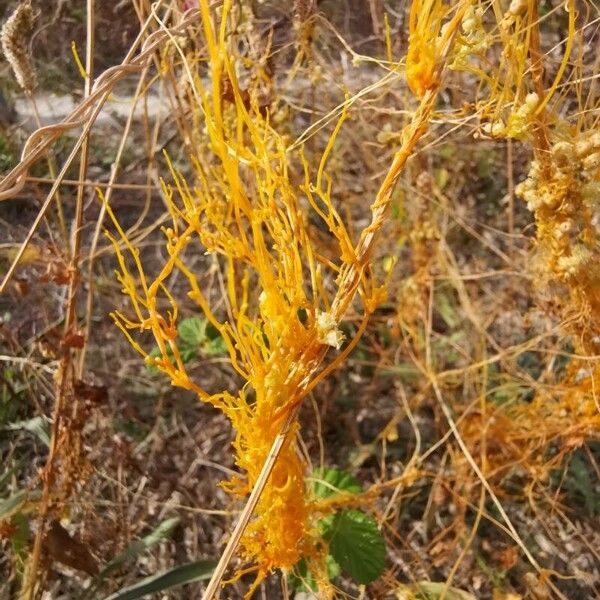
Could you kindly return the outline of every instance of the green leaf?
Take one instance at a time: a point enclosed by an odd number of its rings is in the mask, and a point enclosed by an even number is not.
[[[454,587],[447,588],[445,583],[422,581],[410,586],[414,592],[418,593],[419,600],[438,600],[445,591],[444,599],[448,600],[477,600],[474,596],[469,593]]]
[[[182,341],[187,345],[194,347],[200,346],[205,342],[206,334],[207,321],[201,318],[193,317],[191,318],[187,318],[182,320],[177,328],[178,334]]]
[[[326,558],[326,564],[329,580],[333,580],[341,575],[341,567],[329,553]]]
[[[197,356],[197,346],[190,346],[186,344],[182,344],[177,346],[183,364],[188,362]],[[149,354],[150,357],[155,358],[162,358],[162,353],[159,347],[154,347]],[[167,346],[167,358],[173,363],[175,363],[175,359],[173,351],[170,346]],[[159,373],[159,369],[155,366],[151,364],[147,364],[146,366],[149,372],[153,374]]]
[[[21,506],[27,501],[28,497],[28,492],[24,490],[18,492],[12,496],[4,500],[0,501],[0,519],[8,518],[9,517],[20,509]]]
[[[202,349],[209,355],[220,355],[227,354],[228,350],[224,340],[220,335],[214,339],[210,340]]]
[[[179,350],[181,359],[184,364],[188,362],[197,357],[197,352],[196,347],[182,346]]]
[[[344,571],[360,584],[366,584],[378,578],[384,570],[386,553],[384,540],[375,520],[364,512],[356,510],[347,510],[336,513],[323,535],[324,539],[329,543],[329,552]]]
[[[160,348],[157,346],[150,351],[149,356],[152,358],[157,358],[162,359],[162,353]],[[151,364],[146,364],[147,370],[152,374],[157,374],[160,372],[158,368]],[[174,358],[171,348],[167,345],[167,355],[170,360],[173,360]]]
[[[592,516],[600,513],[600,497],[595,486],[596,478],[591,476],[592,472],[588,466],[587,458],[580,452],[576,452],[571,456],[566,464],[563,484],[569,498],[575,503],[581,504],[582,500],[586,511]]]
[[[129,560],[137,556],[147,549],[156,544],[169,535],[180,521],[180,517],[175,517],[166,520],[159,524],[157,528],[148,535],[140,540],[135,541],[131,544],[121,553],[111,560],[102,570],[99,574],[98,578],[104,578],[111,574],[118,569]]]
[[[22,564],[24,564],[28,554],[28,542],[30,534],[29,520],[23,513],[17,513],[11,518],[11,523],[16,529],[12,534],[10,539],[12,548],[15,555],[18,557]]]
[[[19,462],[15,465],[9,469],[0,476],[0,490],[3,490],[14,473],[15,474],[21,467],[23,462]]]
[[[313,592],[318,592],[318,587],[316,582],[309,570],[304,556],[296,564],[290,574],[289,581],[290,586],[296,591]],[[331,555],[327,555],[326,560],[326,564],[329,580],[332,581],[340,575],[341,569],[334,559]]]
[[[201,560],[177,566],[163,573],[145,578],[132,585],[118,591],[105,598],[104,600],[136,600],[146,595],[161,592],[170,588],[197,581],[210,579],[218,561],[210,560]]]
[[[227,354],[227,348],[223,339],[216,328],[210,324],[203,318],[193,317],[181,320],[177,330],[178,331],[177,346],[182,362],[187,363],[196,358],[200,350],[209,355],[220,355]],[[162,353],[158,347],[154,347],[148,355],[153,358],[162,358]],[[153,365],[147,365],[148,371],[153,374],[157,374],[160,370]],[[174,355],[169,345],[167,348],[167,357],[174,362]]]
[[[227,354],[228,350],[225,341],[218,330],[211,324],[207,322],[206,331],[206,339],[203,346],[203,350],[209,355],[220,355]]]
[[[314,592],[318,591],[316,582],[308,570],[308,567],[305,559],[303,556],[294,566],[289,577],[289,583],[292,589],[299,592]]]
[[[313,480],[311,488],[313,495],[319,498],[327,498],[343,492],[358,494],[362,492],[362,488],[355,478],[349,472],[334,468],[323,468],[314,470],[311,480]]]
[[[6,425],[5,429],[14,431],[24,429],[32,433],[38,437],[38,439],[48,447],[50,446],[50,429],[48,421],[45,417],[39,416],[31,419],[17,422]]]

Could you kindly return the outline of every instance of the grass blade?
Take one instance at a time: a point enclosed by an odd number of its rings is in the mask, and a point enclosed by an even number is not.
[[[28,496],[28,491],[22,490],[4,500],[0,501],[0,519],[8,518],[22,506],[27,500]]]
[[[38,416],[30,419],[6,425],[4,430],[16,431],[24,429],[32,433],[44,444],[48,447],[50,446],[50,429],[49,424],[46,418],[41,416]]]
[[[99,578],[104,578],[116,571],[125,563],[168,536],[175,527],[180,521],[179,517],[175,517],[166,520],[159,524],[159,526],[147,536],[130,544],[125,550],[110,561],[99,574]]]
[[[215,560],[202,560],[180,565],[161,574],[151,576],[143,579],[132,585],[122,589],[107,597],[103,600],[136,600],[148,594],[161,592],[170,588],[197,581],[209,579],[211,576],[217,563]]]
[[[9,481],[12,475],[16,473],[22,467],[22,462],[19,462],[16,464],[1,475],[0,476],[0,491],[3,490]]]

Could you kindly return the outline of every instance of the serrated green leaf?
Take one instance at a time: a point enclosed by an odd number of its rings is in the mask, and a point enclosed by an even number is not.
[[[204,319],[196,317],[190,317],[182,320],[177,328],[178,334],[184,344],[194,347],[200,346],[205,342],[206,334],[207,321]]]
[[[385,564],[385,542],[375,520],[364,512],[356,510],[347,510],[336,513],[323,536],[329,544],[329,552],[344,571],[359,584],[366,584],[378,578],[383,571]]]
[[[206,338],[209,340],[213,340],[218,338],[221,337],[220,331],[212,324],[208,322],[207,321],[206,328]]]
[[[149,357],[154,358],[162,358],[162,354],[161,349],[157,346],[156,346],[149,352]]]
[[[187,363],[197,357],[198,353],[196,347],[191,347],[186,345],[179,348],[179,351],[181,359],[184,364]]]
[[[162,358],[162,353],[160,348],[157,346],[155,346],[148,355],[152,358]],[[157,374],[160,372],[158,368],[151,364],[146,364],[147,370],[152,374]],[[173,360],[174,356],[170,347],[167,347],[167,355],[170,360]]]
[[[159,524],[157,528],[148,535],[140,540],[135,541],[131,544],[121,553],[111,560],[102,570],[99,574],[98,578],[104,578],[116,571],[124,564],[131,559],[137,556],[147,549],[156,544],[168,536],[180,521],[180,517],[175,517],[166,520]]]
[[[223,354],[227,352],[226,346],[218,331],[208,323],[205,319],[197,317],[182,319],[177,329],[178,333],[177,346],[182,362],[187,363],[198,357],[198,353],[200,349],[204,351],[208,354]],[[161,358],[162,354],[159,348],[155,347],[148,355],[153,358]],[[154,375],[160,371],[153,365],[147,365],[148,371]],[[170,347],[167,347],[167,357],[174,362],[174,355]]]
[[[206,329],[206,339],[203,346],[203,351],[209,355],[220,355],[227,354],[228,350],[224,340],[220,333],[212,324],[208,323]]]
[[[118,591],[105,598],[104,600],[136,600],[146,595],[161,592],[170,588],[197,581],[210,579],[218,561],[210,560],[201,560],[190,563],[180,565],[160,574],[151,576],[143,579],[132,585]]]
[[[184,364],[197,357],[197,346],[192,347],[186,344],[181,344],[178,348],[181,359]],[[155,347],[149,354],[150,357],[155,358],[162,358],[162,353],[159,347]],[[167,348],[167,357],[171,362],[175,363],[174,353],[169,345]],[[159,373],[159,369],[155,366],[151,364],[147,364],[146,366],[149,372],[153,374]]]
[[[313,480],[311,488],[313,495],[319,498],[326,498],[344,492],[358,494],[362,492],[362,488],[355,478],[349,472],[334,468],[319,468],[314,471],[311,479]]]

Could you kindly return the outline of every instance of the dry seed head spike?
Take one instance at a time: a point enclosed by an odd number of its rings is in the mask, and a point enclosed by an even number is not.
[[[36,84],[36,73],[32,61],[29,49],[29,40],[31,36],[37,14],[32,7],[30,0],[26,0],[19,5],[9,17],[0,31],[0,41],[4,54],[14,73],[19,86],[28,94],[32,93]]]

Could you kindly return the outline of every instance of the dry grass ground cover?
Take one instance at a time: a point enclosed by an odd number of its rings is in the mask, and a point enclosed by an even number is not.
[[[1,85],[6,102],[0,127],[0,598],[106,599],[160,598],[563,599],[595,598],[600,594],[600,402],[597,397],[600,300],[598,250],[600,137],[597,89],[599,9],[594,2],[415,0],[411,3],[359,0],[95,2],[66,2],[15,2],[3,9]],[[55,122],[42,106],[51,93],[71,97]]]

